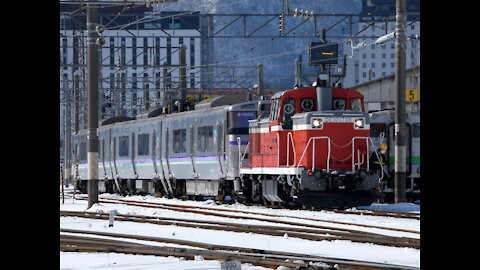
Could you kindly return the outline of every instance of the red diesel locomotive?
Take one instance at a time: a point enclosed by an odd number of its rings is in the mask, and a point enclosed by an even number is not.
[[[349,207],[357,205],[368,205],[375,199],[372,195],[378,184],[378,178],[370,172],[369,153],[374,150],[370,140],[369,114],[364,111],[363,97],[358,91],[339,88],[312,87],[308,88],[300,88],[279,92],[271,97],[270,116],[249,121],[249,135],[248,156],[245,152],[242,158],[248,157],[249,166],[240,168],[240,177],[234,183],[235,193],[246,201],[261,201],[286,205],[292,203],[309,207]]]

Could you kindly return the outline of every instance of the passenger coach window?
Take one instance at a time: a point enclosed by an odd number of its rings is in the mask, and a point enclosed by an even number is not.
[[[386,132],[386,125],[382,123],[372,123],[370,126],[370,137],[380,137],[380,133],[384,133],[385,136]]]
[[[141,156],[148,155],[149,155],[149,134],[139,134],[137,137],[137,141],[138,145],[137,150],[137,155]]]
[[[413,123],[412,126],[412,137],[419,138],[420,136],[420,123]]]
[[[256,118],[257,114],[255,111],[233,111],[228,113],[228,133],[231,134],[248,134],[249,123],[248,121]]]
[[[186,152],[186,129],[175,129],[177,130],[173,130],[173,152],[176,153],[182,153]]]
[[[213,126],[205,126],[203,127],[199,127],[197,131],[197,151],[200,152],[209,152],[213,150]]]
[[[345,110],[345,99],[334,99],[332,104],[333,106],[333,110]]]
[[[79,148],[79,158],[77,159],[82,160],[87,160],[87,143],[85,142],[81,142],[79,146],[80,150]]]
[[[129,154],[129,136],[123,136],[119,137],[119,156],[128,156]]]

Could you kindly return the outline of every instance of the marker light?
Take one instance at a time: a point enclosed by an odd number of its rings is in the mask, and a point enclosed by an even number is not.
[[[323,127],[323,123],[322,119],[318,118],[313,118],[311,124],[312,122],[312,127],[315,128],[317,128],[322,129]]]
[[[307,170],[307,175],[310,176],[314,175],[313,174],[313,172],[309,170],[308,172]]]
[[[361,129],[365,127],[365,122],[364,118],[357,118],[356,120],[355,118],[354,125],[355,129]]]

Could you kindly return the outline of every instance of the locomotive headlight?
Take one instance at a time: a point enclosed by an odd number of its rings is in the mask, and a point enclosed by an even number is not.
[[[321,118],[312,118],[312,126],[313,128],[317,128],[322,129],[323,127],[323,122]]]
[[[355,129],[361,129],[365,127],[365,119],[363,118],[357,118],[356,120],[355,118],[354,125]]]

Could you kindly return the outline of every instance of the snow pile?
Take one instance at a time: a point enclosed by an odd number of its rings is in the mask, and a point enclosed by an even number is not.
[[[362,210],[370,210],[389,211],[395,212],[416,213],[420,213],[420,205],[415,204],[411,203],[405,203],[387,204],[373,203],[372,205],[368,206],[362,206],[356,207],[357,209]]]

